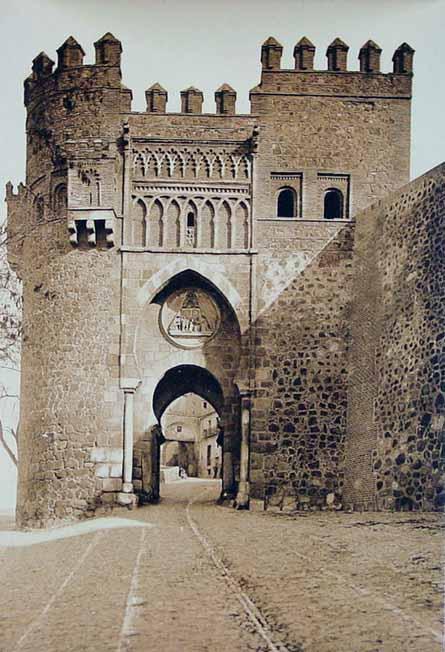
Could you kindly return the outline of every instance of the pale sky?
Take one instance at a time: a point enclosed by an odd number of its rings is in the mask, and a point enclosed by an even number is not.
[[[30,73],[32,60],[42,49],[56,62],[56,50],[69,35],[73,35],[85,49],[87,64],[94,61],[94,42],[109,30],[123,42],[123,83],[134,91],[133,110],[145,110],[144,90],[158,80],[169,92],[168,111],[179,111],[179,91],[191,85],[199,87],[205,95],[204,111],[215,112],[213,93],[222,82],[230,83],[238,93],[237,110],[241,113],[249,112],[248,90],[259,82],[261,43],[272,34],[284,47],[282,67],[293,68],[293,46],[305,34],[317,47],[315,68],[326,69],[325,51],[330,42],[339,35],[350,47],[348,65],[350,70],[358,70],[358,50],[370,37],[383,48],[381,72],[391,72],[393,51],[405,40],[415,49],[412,139],[412,178],[422,174],[445,159],[445,41],[445,0],[220,0],[24,0],[20,1],[0,0],[1,17],[0,36],[3,51],[1,77],[2,78],[0,183],[2,190],[9,179],[15,184],[24,180],[25,152],[23,81]],[[0,509],[13,500],[14,475],[4,454],[0,450]],[[0,219],[4,214],[3,202],[0,209]]]

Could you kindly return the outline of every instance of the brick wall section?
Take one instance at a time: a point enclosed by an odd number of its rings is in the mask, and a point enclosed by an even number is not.
[[[445,169],[443,164],[358,216],[354,260],[354,296],[351,323],[352,327],[347,444],[345,462],[345,503],[349,506],[407,509],[441,509],[445,503],[443,453],[445,434],[445,386],[443,382],[445,367],[444,297]]]
[[[351,215],[409,180],[411,88],[412,80],[411,75],[394,75],[349,73],[282,71],[263,71],[260,85],[251,90],[251,112],[258,116],[260,135],[256,164],[257,174],[261,181],[257,184],[254,195],[254,211],[257,218],[269,218],[275,214],[275,197],[271,190],[270,172],[289,170],[303,172],[303,217],[307,219],[321,219],[320,198],[317,194],[316,183],[317,172],[346,173],[351,176]]]

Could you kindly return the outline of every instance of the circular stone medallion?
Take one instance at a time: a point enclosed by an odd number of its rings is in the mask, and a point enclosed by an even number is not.
[[[192,288],[185,288],[175,292],[168,297],[162,306],[160,316],[161,329],[165,337],[175,345],[184,348],[198,348],[203,346],[215,336],[220,324],[220,312],[213,298],[206,292],[200,289]]]

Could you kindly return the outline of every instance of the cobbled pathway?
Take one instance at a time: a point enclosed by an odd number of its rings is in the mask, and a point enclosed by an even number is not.
[[[443,535],[441,516],[429,514],[363,514],[303,513],[296,515],[257,511],[243,512],[215,505],[219,483],[191,480],[165,486],[161,504],[52,531],[45,535],[0,533],[0,652],[106,652],[202,652],[223,650],[229,652],[439,652],[441,648],[441,592],[440,552]]]

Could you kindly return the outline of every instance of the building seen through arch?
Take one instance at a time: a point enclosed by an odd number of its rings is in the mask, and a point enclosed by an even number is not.
[[[161,449],[161,483],[171,481],[184,473],[189,477],[220,479],[222,464],[222,452],[218,436],[220,432],[218,414],[210,403],[196,394],[188,393],[172,402],[165,411],[161,421],[163,434],[166,440]]]

